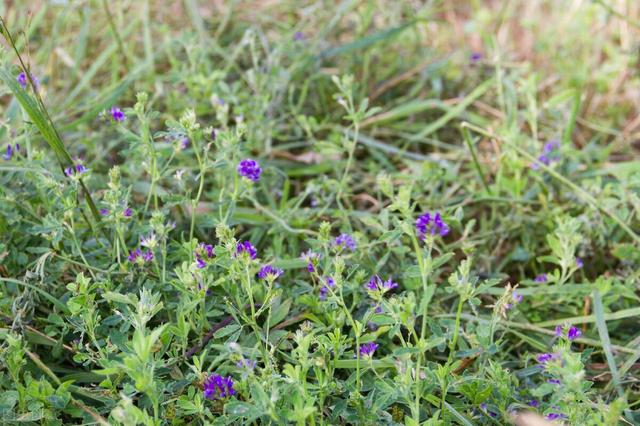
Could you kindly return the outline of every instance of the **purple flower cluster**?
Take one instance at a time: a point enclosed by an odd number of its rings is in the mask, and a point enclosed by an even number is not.
[[[512,308],[517,304],[523,301],[523,295],[516,290],[514,290],[512,294],[512,303],[507,303],[505,308],[510,309]]]
[[[559,156],[558,152],[560,145],[558,141],[552,140],[544,144],[542,154],[536,159],[540,162],[547,166],[554,162],[559,160]],[[537,163],[533,163],[531,166],[532,169],[536,170],[540,168],[540,167]]]
[[[230,376],[224,377],[217,374],[211,374],[204,382],[204,397],[211,400],[216,400],[235,395],[236,391],[233,387],[233,381]]]
[[[439,212],[437,212],[432,216],[430,212],[428,212],[420,216],[419,216],[415,223],[416,230],[418,235],[420,239],[424,240],[427,234],[445,236],[449,233],[450,230],[448,225],[443,221],[441,216]]]
[[[368,342],[370,343],[361,344],[359,353],[361,358],[364,357],[372,357],[379,345],[373,342]]]
[[[236,363],[236,367],[245,369],[252,370],[254,369],[256,365],[256,360],[242,359]]]
[[[568,331],[567,333],[567,337],[569,341],[572,341],[580,337],[581,337],[582,333],[577,327],[573,326],[571,326]]]
[[[315,267],[315,263],[317,262],[320,257],[320,254],[310,251],[312,250],[307,250],[307,251],[301,254],[301,259],[302,259],[307,262],[307,271],[311,273],[315,272],[316,271]]]
[[[258,277],[261,279],[268,280],[271,276],[273,280],[274,280],[283,274],[284,271],[282,269],[276,268],[268,264],[263,266],[262,266],[258,273]]]
[[[386,292],[398,287],[398,284],[396,283],[390,278],[384,282],[378,275],[374,275],[365,286],[365,289],[369,291],[377,291]]]
[[[85,166],[81,164],[77,164],[73,166],[70,166],[64,169],[64,172],[67,177],[72,177],[75,175],[79,175],[85,173],[87,170]]]
[[[190,137],[185,136],[181,138],[179,144],[180,149],[182,149],[183,150],[188,148],[191,142],[189,138]]]
[[[335,281],[334,279],[330,277],[326,277],[325,280],[325,284],[321,287],[319,296],[320,300],[325,300],[328,292],[329,288],[334,288],[335,286]]]
[[[539,274],[535,277],[534,282],[539,283],[546,283],[548,279],[546,272],[541,274]]]
[[[21,72],[16,78],[16,79],[20,86],[24,89],[26,89],[28,84],[28,79],[25,72]],[[31,78],[36,87],[37,89],[39,85],[39,82],[37,78],[31,74]]]
[[[149,250],[142,252],[140,248],[135,249],[130,251],[128,257],[128,261],[132,263],[144,264],[150,262],[154,259],[153,251]]]
[[[354,239],[350,234],[343,233],[334,239],[334,246],[340,249],[347,249],[353,252],[356,250],[356,243]]]
[[[4,160],[9,161],[11,160],[14,154],[14,150],[12,145],[10,143],[8,146],[7,144],[6,154],[3,154],[2,157]],[[15,143],[15,152],[16,154],[20,152],[20,144]]]
[[[240,162],[237,167],[237,171],[239,175],[245,177],[253,182],[257,182],[260,178],[262,172],[261,168],[255,160],[251,159],[245,159]]]
[[[558,357],[557,356],[556,354],[548,353],[541,353],[536,356],[536,360],[541,364],[545,364],[550,361]]]
[[[257,252],[254,246],[248,241],[244,241],[244,242],[241,241],[237,243],[236,248],[236,257],[242,256],[243,254],[248,256],[251,259],[255,259],[257,256]]]
[[[126,118],[126,116],[123,111],[119,108],[114,106],[110,110],[110,114],[113,121],[118,122],[123,122]]]
[[[552,421],[556,420],[563,419],[567,418],[567,416],[561,413],[550,412],[544,417],[548,420]]]
[[[194,252],[194,254],[196,265],[199,269],[203,269],[206,265],[205,259],[210,259],[215,256],[214,249],[213,245],[204,243],[200,243]]]
[[[481,410],[485,412],[490,416],[494,418],[497,417],[497,413],[495,413],[491,411],[488,410],[488,406],[486,402],[484,402],[479,405],[479,406]]]
[[[567,334],[566,336],[569,341],[573,341],[582,336],[582,333],[580,329],[574,326],[570,326],[568,330],[567,329]],[[558,337],[563,337],[563,328],[560,324],[555,327],[555,336]]]

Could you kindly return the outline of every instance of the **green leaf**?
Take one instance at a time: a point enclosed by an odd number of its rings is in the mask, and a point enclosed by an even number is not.
[[[240,325],[234,323],[223,327],[214,333],[213,338],[217,338],[216,339],[224,337],[229,335],[239,330],[240,329]]]
[[[102,295],[103,299],[110,301],[115,302],[126,304],[134,304],[136,303],[135,298],[135,296],[129,295],[123,295],[119,293],[109,291],[107,292],[106,292]]]
[[[269,327],[273,327],[282,321],[287,315],[290,309],[292,303],[292,299],[287,299],[284,303],[280,304],[276,309],[272,311],[271,317],[269,323]]]

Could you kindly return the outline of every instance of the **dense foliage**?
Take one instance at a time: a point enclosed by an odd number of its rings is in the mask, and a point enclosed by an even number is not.
[[[0,65],[2,103],[0,181],[0,419],[7,424],[369,424],[442,425],[509,424],[525,410],[539,414],[538,420],[577,425],[639,424],[638,330],[640,271],[640,183],[637,40],[640,35],[640,6],[631,1],[605,2],[500,1],[342,2],[69,1],[2,6],[4,47]]]

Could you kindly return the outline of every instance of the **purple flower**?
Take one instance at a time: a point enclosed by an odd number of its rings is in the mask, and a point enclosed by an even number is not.
[[[334,245],[340,249],[344,249],[346,248],[353,252],[356,250],[356,243],[354,239],[350,234],[343,233],[334,239]]]
[[[523,298],[523,295],[516,291],[515,290],[512,294],[512,298],[515,304],[522,302]]]
[[[70,166],[64,169],[64,172],[67,177],[72,177],[75,175],[79,175],[85,173],[87,170],[85,166],[79,163],[73,166]]]
[[[204,288],[203,283],[199,280],[197,288],[198,288],[198,291],[200,291]],[[207,296],[211,294],[211,289],[207,288],[205,295],[207,295]]]
[[[123,216],[128,218],[133,216],[133,211],[130,207],[126,207],[123,211]]]
[[[324,279],[326,284],[321,287],[319,296],[320,300],[325,300],[328,292],[329,288],[334,288],[335,286],[335,280],[331,277],[327,277]]]
[[[139,247],[135,249],[130,251],[128,257],[128,261],[132,263],[137,263],[141,264],[151,262],[154,257],[153,252],[149,250],[144,252],[143,253]]]
[[[245,242],[238,242],[236,246],[236,256],[240,256],[244,254],[248,255],[250,259],[255,259],[257,256],[257,252],[254,246],[248,241],[243,241]]]
[[[480,408],[490,416],[492,417],[496,417],[498,415],[495,413],[487,410],[487,408],[488,408],[486,403],[484,402],[480,404]]]
[[[430,212],[428,212],[420,216],[419,216],[415,223],[417,233],[420,239],[424,240],[427,234],[445,236],[449,233],[449,226],[443,221],[439,212],[437,212],[432,216]]]
[[[26,89],[27,85],[27,77],[25,72],[21,72],[17,77],[16,79],[20,85],[23,89]]]
[[[316,271],[314,264],[320,257],[321,256],[317,253],[312,252],[311,250],[307,250],[307,251],[301,254],[301,259],[305,260],[307,262],[307,266],[306,266],[308,273],[312,273]]]
[[[556,150],[560,149],[560,145],[558,141],[554,140],[551,140],[544,144],[543,149],[543,153],[545,154],[549,154]]]
[[[383,313],[383,308],[379,305],[377,305],[374,311],[375,313],[379,314]]]
[[[142,254],[140,249],[139,248],[133,249],[135,250],[130,251],[128,258],[129,262],[135,262],[141,255]]]
[[[560,159],[558,152],[560,145],[558,141],[552,140],[545,143],[543,147],[542,154],[538,156],[537,160],[547,166],[549,166],[552,162],[557,161]],[[537,170],[540,168],[539,164],[533,163],[531,166],[532,169]]]
[[[378,275],[374,275],[365,286],[365,289],[371,291],[378,291],[386,292],[398,287],[398,284],[396,283],[390,278],[384,282]]]
[[[196,255],[200,254],[204,255],[208,258],[213,258],[215,254],[213,245],[209,244],[201,243],[197,246],[196,251]]]
[[[217,374],[211,374],[204,382],[204,394],[205,398],[212,400],[222,399],[226,397],[235,395],[235,391],[233,387],[233,381],[230,376],[224,377]]]
[[[478,63],[482,58],[482,54],[478,52],[474,52],[470,55],[470,59],[473,64]]]
[[[266,280],[270,278],[268,277],[273,277],[274,280],[283,274],[283,270],[278,268],[274,268],[274,267],[268,264],[263,266],[262,266],[258,273],[258,277]]]
[[[551,360],[555,358],[555,355],[550,353],[541,353],[543,354],[539,354],[536,356],[536,360],[541,364],[544,364]]]
[[[184,150],[185,149],[189,147],[190,143],[190,139],[186,136],[184,136],[180,141],[180,148]]]
[[[9,161],[12,159],[13,153],[13,148],[11,144],[8,144],[6,150],[6,154],[3,154],[2,157],[4,160]]]
[[[238,368],[245,368],[249,370],[253,370],[254,369],[256,365],[256,361],[255,360],[241,359],[243,360],[239,360],[236,364]]]
[[[542,274],[537,275],[534,280],[537,283],[546,283],[547,281],[547,275],[546,273],[542,273]]]
[[[571,326],[568,331],[567,334],[567,338],[571,341],[572,341],[578,338],[582,335],[582,333],[577,327],[573,326]]]
[[[116,122],[123,122],[126,118],[126,117],[123,111],[117,107],[113,106],[110,110],[110,114],[112,119]]]
[[[299,31],[294,33],[293,38],[294,41],[300,41],[304,40],[305,37],[303,33]]]
[[[576,267],[579,269],[583,267],[584,265],[583,261],[580,257],[576,257],[575,264],[576,262]]]
[[[379,345],[373,342],[368,342],[370,343],[361,344],[359,354],[360,352],[360,357],[372,357]]]
[[[245,177],[254,182],[258,181],[262,172],[261,168],[255,160],[251,159],[245,159],[240,162],[237,169],[239,175]]]
[[[534,399],[533,399],[528,402],[528,405],[534,408],[540,407],[539,406],[540,404],[538,400]]]
[[[105,216],[109,214],[109,210],[105,208],[101,208],[103,209],[100,209],[99,213],[101,214],[99,215]]]
[[[517,291],[513,291],[512,296],[513,303],[506,303],[505,306],[508,310],[513,308],[516,304],[520,303],[523,299],[523,295],[521,294]]]
[[[28,84],[28,79],[25,72],[21,72],[17,77],[16,79],[20,85],[23,89],[26,89]],[[33,82],[37,89],[39,85],[39,82],[37,78],[31,74],[31,78]]]
[[[554,333],[556,337],[562,337],[563,331],[562,327],[561,325],[557,325],[555,328],[555,329]]]
[[[551,384],[560,385],[561,383],[562,382],[558,379],[548,379],[547,382]]]
[[[547,420],[551,420],[551,421],[555,420],[562,419],[566,418],[566,415],[560,413],[550,412],[552,413],[548,413],[545,417]]]
[[[384,291],[388,291],[398,287],[398,284],[393,281],[392,280],[390,277],[389,279],[383,282],[383,289]]]
[[[206,267],[206,262],[199,256],[201,255],[196,255],[195,260],[196,266],[198,269],[202,269]]]
[[[379,281],[381,280],[377,275],[372,277],[371,278],[367,284],[365,285],[365,289],[371,291],[377,291],[378,289],[378,285],[377,281]]]

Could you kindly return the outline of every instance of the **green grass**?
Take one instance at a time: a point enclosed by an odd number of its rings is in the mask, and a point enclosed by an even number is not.
[[[629,0],[581,2],[524,1],[330,2],[98,1],[86,2],[35,2],[0,5],[5,44],[0,59],[0,150],[14,149],[12,158],[0,159],[0,413],[3,424],[328,424],[481,425],[511,424],[524,410],[571,425],[639,424],[640,396],[637,388],[640,263],[640,127],[637,108],[640,5]],[[426,212],[441,214],[449,233],[420,236],[415,221]],[[223,396],[202,392],[213,375],[231,378],[235,394]],[[239,162],[255,158],[263,172],[256,182],[238,175]],[[237,252],[237,243],[247,241],[256,248],[256,259]],[[341,233],[354,238],[355,250],[335,245]],[[258,277],[264,265],[282,269],[282,276]],[[127,119],[116,123],[109,110],[120,107]],[[32,76],[24,88],[16,77],[27,69]],[[373,343],[378,345],[370,356],[355,356]],[[381,287],[388,278],[398,285],[389,291]],[[88,169],[81,173],[64,171],[79,164]]]

